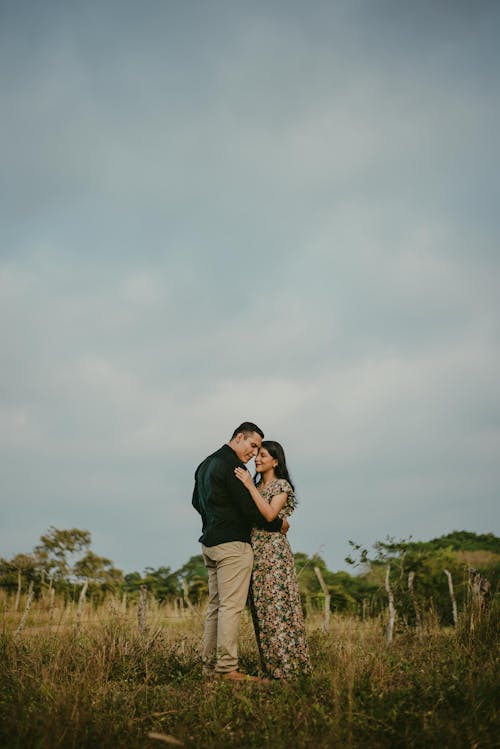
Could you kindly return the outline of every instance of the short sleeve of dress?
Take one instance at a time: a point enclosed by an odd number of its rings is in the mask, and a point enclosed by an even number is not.
[[[290,515],[294,510],[296,505],[295,494],[290,484],[287,480],[283,479],[279,479],[277,483],[279,489],[279,493],[285,492],[287,495],[287,500],[283,509],[280,513],[280,516],[286,515]]]

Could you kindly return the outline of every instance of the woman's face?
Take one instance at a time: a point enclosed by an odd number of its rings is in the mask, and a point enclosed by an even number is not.
[[[268,471],[276,468],[277,464],[277,460],[271,456],[265,447],[261,447],[255,459],[255,463],[257,472],[262,474]]]

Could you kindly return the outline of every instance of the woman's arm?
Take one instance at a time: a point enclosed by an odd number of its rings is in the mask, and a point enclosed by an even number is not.
[[[272,497],[270,504],[264,499],[256,487],[249,472],[238,467],[235,470],[235,474],[248,490],[260,513],[267,521],[271,521],[275,519],[285,504],[287,499],[287,493],[283,492]]]

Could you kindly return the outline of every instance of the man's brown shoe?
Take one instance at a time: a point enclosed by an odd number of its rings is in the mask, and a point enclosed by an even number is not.
[[[246,682],[257,682],[262,680],[258,677],[245,674],[236,670],[232,670],[234,671],[219,673],[217,674],[220,679],[229,681]]]

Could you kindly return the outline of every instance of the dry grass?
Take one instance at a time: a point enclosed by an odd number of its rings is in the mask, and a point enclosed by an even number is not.
[[[493,610],[476,619],[472,636],[467,616],[462,617],[461,632],[439,629],[431,616],[425,621],[423,642],[419,642],[412,630],[397,629],[393,647],[386,648],[383,621],[333,615],[328,633],[321,632],[322,616],[307,621],[314,672],[311,679],[291,684],[233,686],[203,678],[200,655],[203,611],[177,617],[174,609],[150,603],[147,633],[139,634],[135,606],[124,611],[119,601],[110,599],[100,607],[85,606],[80,627],[76,629],[76,606],[58,605],[51,611],[43,600],[33,605],[24,632],[16,639],[13,634],[23,611],[13,612],[7,599],[3,601],[0,694],[3,718],[0,724],[0,745],[14,749],[122,747],[142,749],[180,742],[187,747],[274,747],[320,748],[443,747],[486,749],[495,746],[498,734],[498,645],[495,639],[496,616]],[[258,659],[250,619],[244,615],[241,630],[241,661],[247,671],[257,673]]]
[[[494,552],[479,550],[475,550],[473,551],[458,551],[454,552],[458,561],[461,562],[469,568],[480,569],[487,569],[499,564],[500,564],[500,555]]]

